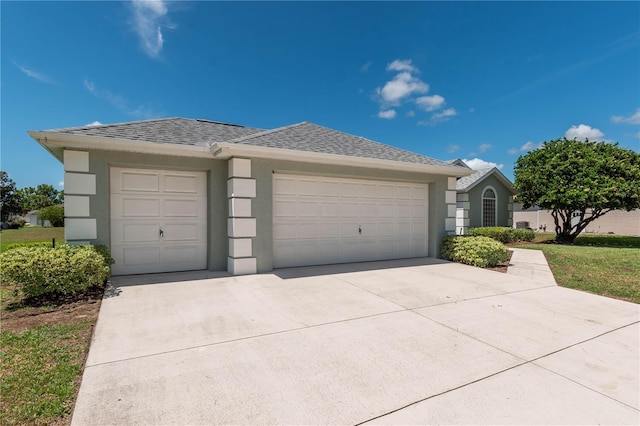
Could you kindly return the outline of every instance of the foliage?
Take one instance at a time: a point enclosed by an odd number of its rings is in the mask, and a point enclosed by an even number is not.
[[[53,227],[60,227],[64,226],[64,208],[60,206],[50,206],[43,208],[39,211],[38,218],[44,221],[49,221]]]
[[[473,228],[469,229],[466,235],[471,236],[483,236],[488,237],[500,242],[505,243],[525,241],[531,241],[534,239],[535,235],[534,231],[530,229],[517,229],[509,227],[480,227],[478,228]]]
[[[3,402],[0,406],[0,416],[3,424],[58,424],[57,419],[70,413],[73,407],[73,402],[77,389],[76,383],[81,373],[88,343],[86,337],[92,326],[92,321],[85,319],[74,323],[54,325],[45,324],[20,332],[11,332],[3,331],[0,335],[0,359],[3,371],[0,377],[0,392]]]
[[[611,143],[570,140],[564,138],[543,143],[543,147],[518,158],[514,170],[515,183],[514,187],[518,193],[517,200],[525,209],[535,205],[552,211],[555,224],[556,241],[561,242],[573,242],[589,223],[612,210],[631,210],[640,208],[640,154]]]
[[[509,251],[503,244],[488,237],[480,236],[448,236],[443,238],[441,245],[441,254],[444,259],[479,267],[491,267],[509,260]]]
[[[21,214],[20,197],[16,190],[16,186],[14,181],[10,179],[8,173],[4,171],[0,171],[0,222],[7,222],[12,216]]]
[[[0,253],[0,262],[2,266],[0,273],[0,278],[4,285],[17,285],[27,298],[51,294],[72,294],[80,292],[94,286],[102,286],[109,275],[110,271],[102,255],[97,252],[93,246],[76,246],[62,245],[56,248],[36,247],[22,247]]]
[[[27,247],[43,247],[52,248],[52,242],[38,241],[32,241],[30,242],[23,242],[7,244],[4,248],[4,251],[8,251],[11,250],[18,248]]]
[[[109,248],[105,245],[101,244],[97,244],[93,246],[95,251],[102,256],[103,259],[106,265],[109,266],[113,265],[115,262],[113,258],[111,256]]]
[[[64,198],[63,192],[56,189],[51,185],[45,184],[40,184],[35,188],[31,187],[27,187],[17,190],[20,198],[22,213],[24,214],[30,211],[37,210],[49,206],[58,205],[62,203]]]

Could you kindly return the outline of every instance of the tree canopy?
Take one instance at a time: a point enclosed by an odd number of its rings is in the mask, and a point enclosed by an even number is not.
[[[45,184],[40,184],[35,188],[31,187],[27,187],[17,190],[19,196],[23,214],[33,210],[38,210],[45,207],[61,204],[63,201],[64,196],[63,192],[56,189],[51,185]]]
[[[0,171],[0,222],[7,222],[12,216],[21,214],[20,198],[16,190],[16,186],[14,181],[10,179],[8,173],[4,171]]]
[[[515,181],[514,186],[517,192],[517,200],[525,209],[534,206],[551,210],[555,224],[556,240],[560,242],[572,242],[585,228],[591,222],[612,210],[631,210],[640,208],[640,154],[611,143],[570,140],[563,138],[543,143],[542,147],[518,158],[514,170]]]

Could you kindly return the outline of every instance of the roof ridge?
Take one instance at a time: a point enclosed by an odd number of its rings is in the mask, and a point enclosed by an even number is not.
[[[178,117],[164,117],[162,118],[157,118],[141,120],[125,122],[120,122],[104,124],[94,125],[89,125],[69,127],[50,129],[46,131],[60,131],[73,130],[88,129],[103,128],[117,126],[133,125],[135,124],[151,122],[173,120],[179,119],[186,120],[193,120],[188,118]]]
[[[275,133],[288,129],[302,125],[308,123],[303,121],[303,122],[293,124],[272,129],[268,129],[245,136],[224,141],[222,142],[229,143],[237,143],[241,142],[258,137]]]

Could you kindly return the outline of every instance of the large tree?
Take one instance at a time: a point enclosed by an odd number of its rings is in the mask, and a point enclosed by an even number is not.
[[[57,190],[52,185],[44,184],[40,184],[36,188],[30,187],[23,188],[18,190],[21,199],[21,203],[23,214],[33,210],[38,210],[45,207],[61,204],[63,201],[63,192]]]
[[[0,222],[7,222],[13,215],[18,215],[22,214],[19,195],[16,190],[16,186],[14,181],[10,179],[8,173],[4,171],[0,171]]]
[[[516,197],[523,208],[538,206],[543,209],[551,210],[555,223],[556,241],[563,243],[572,243],[588,224],[612,210],[631,210],[640,208],[640,154],[611,143],[570,140],[563,138],[546,142],[538,149],[518,158],[514,170]]]

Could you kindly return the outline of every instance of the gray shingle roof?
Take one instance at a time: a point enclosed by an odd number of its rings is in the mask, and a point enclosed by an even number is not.
[[[297,124],[259,133],[228,141],[230,143],[294,150],[300,151],[389,160],[411,163],[435,165],[448,165],[442,161],[422,155],[345,133],[307,122]]]
[[[471,175],[463,177],[457,180],[456,185],[456,191],[464,191],[480,180],[495,168],[486,168],[477,171]]]
[[[52,132],[101,137],[144,141],[169,144],[193,145],[204,142],[220,142],[264,131],[259,129],[218,122],[180,118],[166,118],[133,122],[48,130]]]
[[[451,166],[442,161],[360,137],[352,135],[307,122],[300,123],[271,130],[267,130],[211,121],[180,118],[159,119],[93,126],[88,126],[48,130],[48,132],[143,141],[164,144],[201,145],[219,142],[311,152],[397,161],[409,163],[442,166]]]

